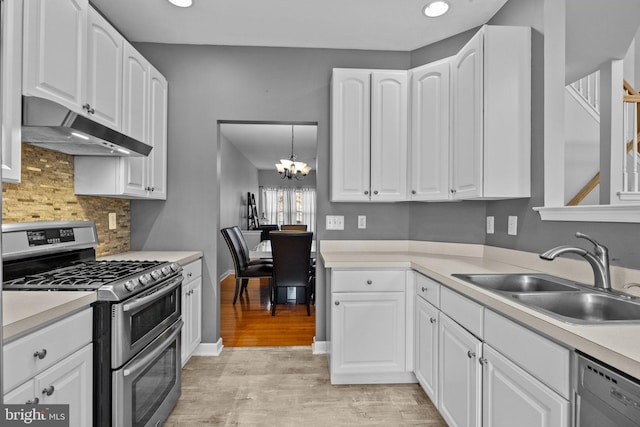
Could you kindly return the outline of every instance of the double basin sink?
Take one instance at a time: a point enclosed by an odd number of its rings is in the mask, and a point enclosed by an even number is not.
[[[596,324],[621,323],[640,323],[640,299],[635,298],[615,291],[605,291],[550,275],[542,274],[453,274],[452,276],[493,292],[509,297],[526,306],[568,323],[595,325]]]

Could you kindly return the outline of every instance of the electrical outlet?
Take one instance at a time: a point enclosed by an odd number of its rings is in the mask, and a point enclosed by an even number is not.
[[[517,216],[509,216],[508,219],[508,234],[511,235],[517,235]]]
[[[117,228],[116,213],[109,213],[108,216],[108,222],[109,230],[114,230]]]
[[[359,215],[358,218],[358,228],[361,229],[366,229],[366,216],[362,215]]]
[[[494,234],[495,231],[494,226],[495,219],[494,216],[487,216],[486,221],[486,233],[489,234]]]

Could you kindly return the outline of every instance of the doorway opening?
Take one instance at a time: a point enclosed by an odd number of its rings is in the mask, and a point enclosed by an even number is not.
[[[250,250],[254,249],[264,237],[260,226],[267,225],[280,227],[286,224],[302,224],[307,226],[307,230],[316,233],[316,212],[315,191],[316,184],[317,122],[284,122],[220,121],[218,125],[218,155],[220,195],[220,228],[239,226]],[[316,333],[316,308],[311,305],[311,315],[307,316],[306,304],[290,299],[284,304],[278,303],[275,317],[271,315],[271,309],[268,279],[250,279],[246,289],[233,305],[235,289],[235,272],[232,258],[224,239],[218,235],[218,276],[220,280],[220,335],[225,346],[295,346],[312,344]],[[311,167],[305,176],[279,173],[275,165],[293,156]]]

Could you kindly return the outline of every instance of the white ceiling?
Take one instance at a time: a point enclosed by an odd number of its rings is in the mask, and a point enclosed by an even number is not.
[[[244,156],[260,170],[275,170],[275,163],[279,163],[279,159],[288,159],[291,153],[292,133],[292,125],[294,129],[293,135],[294,151],[298,161],[302,161],[312,166],[316,170],[317,125],[265,124],[223,123],[219,126],[221,134],[235,146]]]
[[[166,0],[90,0],[130,41],[187,44],[290,47],[410,51],[484,24],[505,4],[507,0],[447,0],[451,6],[449,12],[440,18],[427,18],[421,13],[428,0],[193,0],[193,7],[181,8],[173,6]]]

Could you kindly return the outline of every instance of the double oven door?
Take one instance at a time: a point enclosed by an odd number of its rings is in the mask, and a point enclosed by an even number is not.
[[[183,323],[181,319],[181,288],[183,277],[179,274],[164,281],[150,289],[124,301],[112,303],[108,309],[110,320],[109,358],[103,353],[104,361],[110,365],[102,377],[102,382],[110,382],[110,404],[103,409],[110,408],[110,414],[98,414],[98,419],[103,420],[110,417],[110,422],[98,422],[98,426],[137,427],[162,425],[180,396],[181,388],[181,338],[180,334]],[[98,388],[106,391],[104,384]]]

